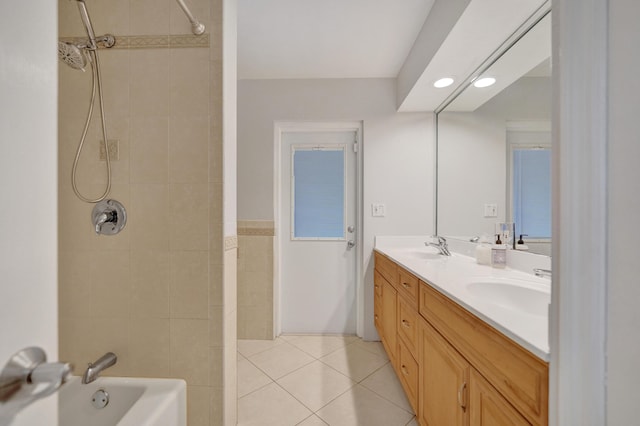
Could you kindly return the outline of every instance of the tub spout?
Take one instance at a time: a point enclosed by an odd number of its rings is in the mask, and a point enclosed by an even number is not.
[[[93,363],[89,363],[88,367],[83,376],[82,381],[83,384],[87,384],[92,382],[96,380],[101,372],[106,369],[114,365],[117,361],[117,357],[113,352],[108,352],[96,361]]]

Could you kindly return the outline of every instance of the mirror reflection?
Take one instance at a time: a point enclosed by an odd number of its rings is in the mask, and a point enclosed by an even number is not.
[[[496,80],[492,85],[477,88],[472,83],[437,115],[438,134],[437,219],[437,235],[469,239],[476,236],[494,237],[497,223],[515,222],[515,240],[524,242],[519,246],[532,252],[547,255],[551,254],[551,66],[551,17],[550,12],[492,64],[477,75],[476,84],[486,77]]]

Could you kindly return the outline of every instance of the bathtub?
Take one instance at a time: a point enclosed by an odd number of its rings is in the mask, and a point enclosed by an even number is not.
[[[101,377],[89,384],[82,385],[80,377],[74,377],[59,390],[58,414],[59,426],[186,426],[186,383],[182,380],[174,379],[129,378],[121,377]]]

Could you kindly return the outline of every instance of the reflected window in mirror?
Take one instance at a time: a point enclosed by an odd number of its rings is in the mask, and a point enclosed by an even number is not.
[[[542,240],[551,238],[551,150],[550,146],[525,146],[511,144],[510,149],[511,174],[510,178],[511,194],[511,215],[510,220],[516,224],[516,235],[526,235],[528,240]]]

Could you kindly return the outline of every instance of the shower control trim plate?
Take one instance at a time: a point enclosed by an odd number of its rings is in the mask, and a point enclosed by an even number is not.
[[[96,235],[114,235],[120,232],[125,227],[127,219],[126,211],[123,205],[119,202],[112,199],[104,200],[96,204],[92,212],[92,222],[95,228]]]

